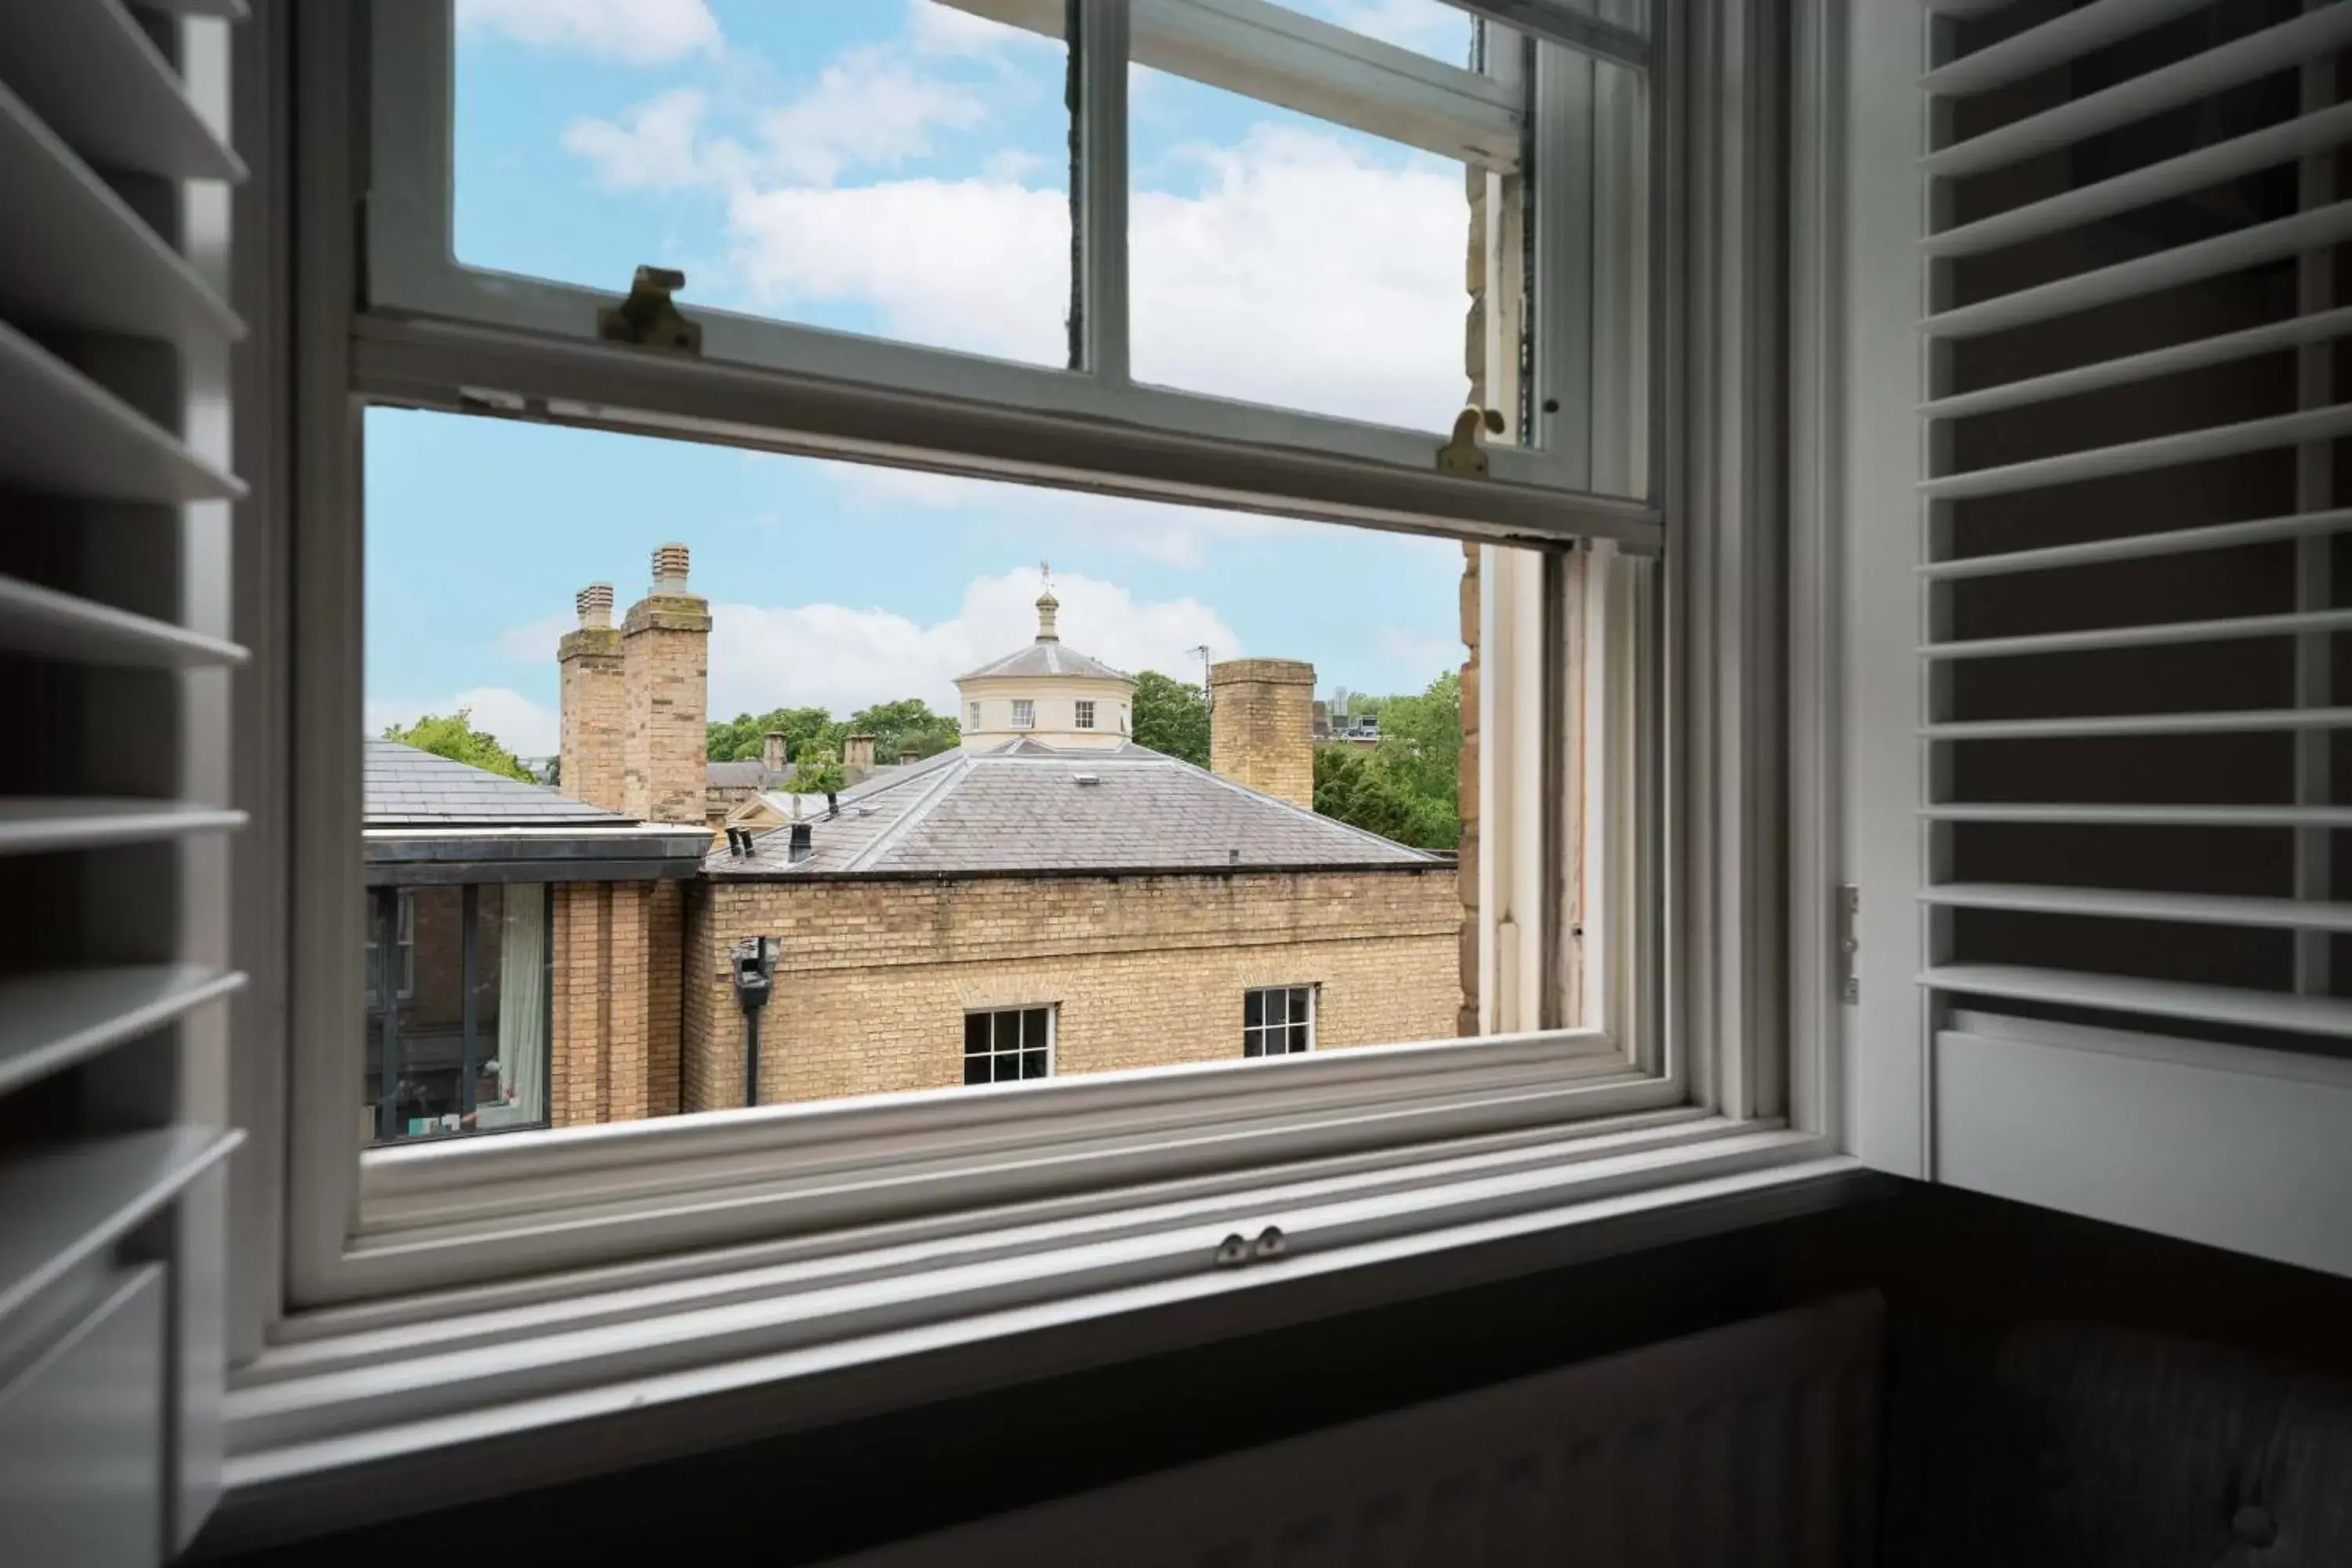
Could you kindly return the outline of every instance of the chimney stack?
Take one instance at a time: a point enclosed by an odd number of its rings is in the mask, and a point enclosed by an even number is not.
[[[845,770],[854,773],[870,773],[874,767],[875,738],[869,734],[852,734],[844,738],[843,765]]]
[[[770,731],[762,734],[762,763],[765,769],[772,773],[782,773],[786,763],[786,737],[782,731]]]
[[[579,628],[563,636],[559,644],[560,686],[560,787],[567,796],[609,810],[624,810],[623,757],[627,720],[622,635],[612,624],[613,585],[597,582],[581,589],[574,598]]]
[[[1313,666],[1308,662],[1279,659],[1241,659],[1211,666],[1210,673],[1212,706],[1211,765],[1213,772],[1242,784],[1311,810],[1313,805]]]
[[[626,723],[623,759],[623,813],[644,820],[698,825],[705,821],[707,785],[707,648],[711,622],[706,601],[688,590],[688,547],[669,542],[652,552],[653,584],[647,595],[629,609],[620,632],[626,700]]]

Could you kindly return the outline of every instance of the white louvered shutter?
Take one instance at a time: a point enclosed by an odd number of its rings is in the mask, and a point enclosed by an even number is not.
[[[0,8],[0,681],[9,721],[0,753],[0,904],[9,914],[0,973],[0,1555],[13,1564],[156,1563],[186,1544],[218,1489],[224,1309],[227,1069],[225,997],[241,983],[227,956],[228,721],[230,531],[228,366],[240,325],[226,303],[229,186],[243,172],[226,139],[228,27],[241,0],[11,0]]]
[[[1916,914],[1926,1049],[1919,1081],[1926,1170],[1939,1180],[2347,1274],[2352,1266],[2352,512],[2351,199],[2352,92],[2346,91],[2352,5],[2285,0],[1930,0],[1924,156],[1911,196],[1924,210],[1923,411],[1914,587],[1917,610]]]

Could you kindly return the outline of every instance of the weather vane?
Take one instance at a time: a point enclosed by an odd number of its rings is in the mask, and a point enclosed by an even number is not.
[[[1049,590],[1051,586],[1051,580],[1050,563],[1048,559],[1041,558],[1040,568],[1043,586]]]

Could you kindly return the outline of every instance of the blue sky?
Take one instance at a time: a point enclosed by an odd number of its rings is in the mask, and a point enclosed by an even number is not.
[[[951,676],[1031,636],[1041,558],[1051,558],[1066,640],[1112,664],[1198,676],[1194,648],[1313,660],[1323,688],[1415,689],[1461,657],[1454,638],[1459,548],[1452,543],[647,439],[384,409],[367,417],[369,724],[459,706],[526,754],[553,749],[556,642],[582,584],[610,580],[623,606],[645,589],[651,547],[675,538],[693,547],[695,586],[713,602],[712,714],[813,701],[840,710],[908,694],[948,707]],[[921,0],[726,4],[721,0],[459,0],[457,247],[465,262],[609,288],[656,258],[687,270],[684,300],[1047,363],[1062,353],[1067,246],[1062,47]],[[1437,430],[1461,403],[1461,167],[1139,67],[1133,80],[1134,338],[1138,375],[1198,390]],[[1303,7],[1440,58],[1460,58],[1467,24],[1435,0],[1323,0]]]

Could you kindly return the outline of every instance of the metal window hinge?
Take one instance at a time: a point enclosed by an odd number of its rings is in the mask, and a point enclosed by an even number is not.
[[[596,315],[600,338],[700,355],[702,343],[702,326],[682,316],[672,302],[671,294],[686,286],[682,270],[640,266],[635,270],[630,293],[619,305],[600,308]]]
[[[1858,886],[1848,884],[1836,889],[1836,943],[1839,994],[1842,1001],[1850,1004],[1859,1002],[1860,985],[1856,966],[1856,956],[1859,947],[1857,930],[1860,897]]]
[[[1437,450],[1436,467],[1440,472],[1481,476],[1489,473],[1489,457],[1478,441],[1480,428],[1499,435],[1505,428],[1504,417],[1499,412],[1471,405],[1456,416],[1451,438]]]

